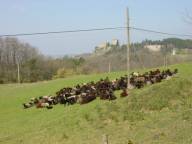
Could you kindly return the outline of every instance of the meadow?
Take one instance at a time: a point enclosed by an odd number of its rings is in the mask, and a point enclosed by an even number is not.
[[[34,83],[16,84],[8,84],[0,85],[0,143],[5,144],[60,144],[101,144],[103,134],[107,134],[109,137],[109,144],[126,144],[131,141],[135,144],[188,144],[192,143],[192,63],[185,63],[170,66],[171,69],[178,68],[179,72],[177,75],[170,80],[144,87],[145,88],[131,90],[129,96],[125,98],[119,98],[120,91],[116,92],[117,100],[113,101],[102,101],[98,99],[88,104],[82,105],[77,104],[70,106],[56,105],[52,110],[31,108],[32,109],[23,109],[22,103],[26,102],[32,97],[38,97],[44,95],[54,95],[56,91],[66,86],[72,86],[83,83],[92,81],[92,80],[96,81],[107,76],[111,79],[114,79],[124,75],[127,72],[118,72],[101,74],[73,76],[75,77]]]

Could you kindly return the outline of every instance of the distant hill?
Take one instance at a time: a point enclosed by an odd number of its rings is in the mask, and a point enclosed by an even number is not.
[[[146,68],[162,66],[165,64],[165,56],[166,58],[167,64],[173,64],[192,60],[191,53],[190,54],[188,50],[192,50],[192,40],[186,40],[175,38],[167,38],[169,39],[157,40],[159,41],[146,40],[139,43],[132,43],[131,46],[131,68],[133,69],[142,68]],[[91,73],[104,72],[113,71],[126,70],[127,64],[127,46],[125,45],[121,45],[117,47],[112,47],[110,50],[105,52],[105,53],[98,55],[93,52],[91,55],[81,55],[85,60],[85,61],[81,66],[82,71],[86,73]],[[155,52],[145,48],[146,45],[156,45],[161,46],[161,47],[160,51]],[[176,49],[177,53],[177,55],[173,56],[172,53],[173,49]],[[186,53],[185,54],[187,55],[180,55],[182,54]]]
[[[167,38],[167,39],[160,40],[158,41],[146,40],[141,43],[146,44],[157,44],[164,45],[171,44],[176,48],[182,49],[185,48],[192,49],[192,40],[188,39],[171,38]]]
[[[73,75],[98,73],[119,71],[126,70],[127,66],[127,46],[121,43],[116,39],[113,40],[104,44],[98,45],[93,53],[81,54],[77,56],[73,55],[61,57],[51,57],[43,55],[37,49],[30,45],[22,42],[16,38],[0,38],[0,83],[21,82],[34,82],[38,81],[49,80],[53,78],[59,78],[68,77]],[[165,39],[157,41],[147,40],[137,43],[132,43],[130,51],[131,52],[130,61],[130,65],[131,69],[148,68],[162,66],[184,62],[188,61],[192,61],[192,41],[174,38]],[[175,54],[173,54],[173,49],[174,51]]]

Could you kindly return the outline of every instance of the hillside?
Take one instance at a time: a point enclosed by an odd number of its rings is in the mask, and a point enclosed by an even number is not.
[[[192,56],[191,49],[192,42],[191,40],[187,40],[175,38],[167,38],[169,39],[157,40],[155,41],[151,40],[147,40],[140,42],[136,43],[132,43],[131,46],[130,50],[131,52],[130,56],[131,62],[131,67],[132,69],[141,68],[149,68],[163,66],[165,63],[165,57],[167,62],[167,64],[170,65],[180,63],[188,62],[192,60],[191,57]],[[122,44],[118,45],[120,46],[111,46],[110,45],[111,49],[99,55],[98,54],[94,54],[85,56],[81,56],[86,60],[81,64],[80,69],[82,69],[82,73],[91,73],[108,72],[109,70],[109,64],[110,66],[110,70],[113,71],[126,70],[127,65],[127,46]],[[160,51],[152,51],[144,47],[147,45],[160,45],[161,47]],[[176,53],[176,55],[172,55],[174,49]]]
[[[46,144],[63,144],[61,143],[70,144],[78,143],[87,144],[100,144],[102,140],[102,134],[108,134],[110,143],[119,144],[126,144],[130,140],[135,144],[151,144],[156,143],[177,144],[187,144],[192,143],[191,132],[192,134],[192,63],[171,65],[170,68],[179,68],[179,74],[175,77],[168,81],[164,81],[161,83],[149,86],[139,90],[132,90],[130,96],[125,98],[119,98],[115,101],[105,101],[97,100],[91,103],[84,105],[76,105],[64,107],[60,105],[56,106],[51,110],[34,108],[25,110],[22,107],[22,103],[32,97],[36,97],[42,95],[53,94],[62,87],[69,86],[94,80],[98,80],[102,77],[109,76],[110,80],[125,74],[125,72],[115,72],[108,74],[82,75],[69,78],[28,84],[10,84],[0,85],[0,143],[5,144],[16,144],[20,143],[27,144],[41,143]],[[120,92],[115,93],[118,96]]]
[[[74,56],[53,57],[47,56],[43,54],[36,48],[27,43],[23,42],[17,38],[0,38],[0,84],[15,83],[19,82],[24,83],[41,81],[54,79],[57,78],[65,78],[74,75],[100,73],[113,72],[118,71],[122,71],[126,70],[127,64],[127,49],[126,45],[121,44],[115,40],[115,45],[113,42],[105,44],[107,48],[107,52],[104,47],[99,48],[101,52],[101,54],[95,52],[88,54],[82,54]],[[171,38],[157,41],[146,40],[142,42],[136,43],[132,43],[131,46],[130,63],[131,69],[146,68],[158,67],[162,66],[167,63],[169,65],[178,63],[182,63],[192,61],[192,50],[190,46],[192,45],[192,40],[186,40]],[[144,46],[161,45],[160,51],[152,51]],[[172,55],[173,49],[174,49],[176,55]]]

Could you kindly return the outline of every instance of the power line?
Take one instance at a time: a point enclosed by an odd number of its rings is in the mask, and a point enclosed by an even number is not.
[[[192,35],[186,34],[180,34],[170,33],[158,31],[146,29],[141,28],[131,27],[131,29],[139,31],[141,31],[153,33],[165,35],[175,36],[188,37],[192,37]]]
[[[8,34],[0,35],[0,37],[8,37],[21,36],[25,36],[42,35],[57,34],[70,33],[87,32],[97,31],[114,30],[118,30],[125,29],[128,27],[108,27],[104,28],[100,28],[84,29],[70,30],[54,31],[46,32],[42,32],[26,33],[10,34]],[[147,29],[134,27],[129,27],[130,29],[140,31],[146,32],[159,34],[164,35],[175,36],[184,37],[188,37],[192,38],[192,35],[188,34],[181,34],[171,33],[159,31]]]
[[[112,30],[124,29],[126,27],[109,27],[107,28],[99,28],[87,29],[71,30],[56,31],[44,32],[27,33],[11,34],[0,35],[0,37],[6,37],[21,36],[25,36],[38,35],[42,35],[55,34],[70,33],[85,32],[97,31]]]

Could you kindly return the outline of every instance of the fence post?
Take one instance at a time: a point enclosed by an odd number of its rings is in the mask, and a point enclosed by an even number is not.
[[[103,143],[101,144],[109,144],[108,141],[108,135],[104,134],[103,137]]]

